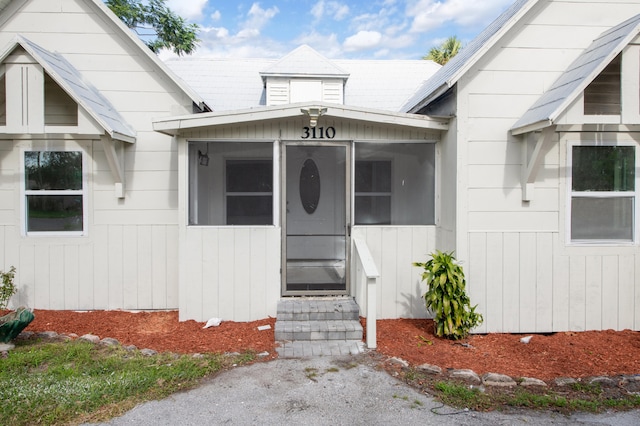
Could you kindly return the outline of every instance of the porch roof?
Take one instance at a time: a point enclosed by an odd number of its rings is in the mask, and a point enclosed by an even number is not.
[[[307,114],[304,110],[315,109],[323,110],[322,117],[327,117],[401,126],[440,131],[448,130],[448,120],[436,119],[427,116],[394,112],[322,102],[304,102],[291,104],[232,111],[206,113],[157,119],[153,123],[153,130],[170,135],[175,136],[183,130],[232,124],[300,117]]]
[[[4,61],[18,46],[22,47],[34,60],[38,62],[52,79],[103,128],[106,133],[114,139],[132,143],[136,141],[136,133],[106,98],[94,87],[87,82],[78,70],[73,67],[64,57],[57,53],[51,52],[32,42],[23,36],[17,35],[11,43],[0,52],[0,63]]]
[[[511,133],[515,135],[536,131],[556,124],[558,119],[586,88],[623,49],[636,37],[640,34],[640,14],[639,14],[604,32],[586,49],[582,53],[552,85],[511,128]]]

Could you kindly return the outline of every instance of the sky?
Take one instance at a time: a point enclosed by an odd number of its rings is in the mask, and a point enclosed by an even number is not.
[[[465,45],[515,0],[262,0],[258,1],[230,0],[167,0],[166,5],[190,23],[198,23],[200,44],[192,56],[222,58],[230,57],[251,58],[280,58],[302,44],[307,44],[330,59],[421,59],[431,47],[439,45],[448,37],[456,35]],[[169,58],[171,53],[165,52],[160,57]]]

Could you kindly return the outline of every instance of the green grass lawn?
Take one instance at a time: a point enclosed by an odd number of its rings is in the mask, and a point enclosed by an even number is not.
[[[250,353],[237,356],[228,356],[220,354],[209,354],[198,357],[165,353],[152,356],[144,356],[138,351],[130,351],[118,346],[98,345],[83,341],[49,342],[30,340],[17,342],[6,358],[0,358],[0,425],[18,425],[39,424],[46,425],[101,421],[122,414],[140,402],[163,398],[177,391],[193,387],[204,377],[209,376],[234,364],[241,364],[254,360],[254,355]]]

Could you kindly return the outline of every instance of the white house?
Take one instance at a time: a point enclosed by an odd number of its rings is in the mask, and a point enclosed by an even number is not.
[[[378,61],[328,60],[306,45],[279,60],[178,59],[163,64],[97,0],[0,0],[0,121],[0,237],[0,265],[18,268],[19,293],[12,303],[47,309],[180,309],[180,319],[249,321],[275,315],[279,299],[309,296],[352,296],[358,301],[362,315],[371,318],[425,317],[419,271],[410,265],[437,249],[455,252],[466,271],[471,299],[486,320],[475,332],[541,332],[596,329],[640,329],[640,262],[636,199],[640,105],[640,1],[590,1],[518,0],[442,69],[427,61]]]
[[[158,117],[189,113],[208,108],[193,91],[171,77],[164,64],[98,0],[0,0],[0,265],[7,271],[13,264],[17,269],[18,293],[11,304],[46,309],[174,309],[178,306],[178,238],[177,146],[172,138],[153,131],[152,120]]]
[[[472,299],[484,316],[484,323],[477,332],[542,332],[566,330],[640,329],[640,263],[638,215],[636,196],[640,129],[639,44],[640,1],[549,1],[517,0],[512,6],[421,88],[401,111],[449,118],[449,129],[440,141],[440,218],[441,248],[454,251],[464,263]]]

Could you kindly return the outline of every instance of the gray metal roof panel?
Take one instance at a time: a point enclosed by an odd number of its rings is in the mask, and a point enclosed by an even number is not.
[[[600,35],[567,69],[512,127],[512,132],[542,122],[550,124],[567,108],[586,87],[622,50],[640,31],[640,15],[636,15]]]
[[[181,57],[167,60],[166,64],[169,69],[202,97],[209,106],[215,111],[235,110],[264,105],[265,101],[264,84],[260,75],[261,71],[276,61],[272,59],[222,59]]]
[[[265,105],[264,83],[261,78],[260,72],[276,63],[274,59],[239,59],[173,58],[166,61],[167,66],[205,99],[206,103],[216,111],[236,110],[256,107]],[[345,105],[373,108],[391,111],[398,111],[405,100],[430,76],[441,67],[430,61],[416,60],[333,60],[334,65],[349,75],[345,85]]]
[[[101,125],[107,133],[114,137],[119,138],[121,134],[128,138],[136,139],[136,132],[126,122],[120,114],[100,92],[88,82],[84,80],[81,74],[61,55],[49,51],[21,36],[17,36],[15,44],[7,50],[12,51],[18,43],[38,62],[57,83]]]
[[[261,76],[291,75],[332,76],[346,78],[349,74],[344,70],[339,67],[332,61],[328,59],[307,45],[301,45],[273,64],[261,72]]]
[[[474,39],[468,44],[442,68],[413,93],[402,106],[401,111],[406,112],[416,112],[427,104],[429,100],[433,100],[435,96],[441,88],[447,89],[453,86],[457,81],[460,72],[476,60],[481,51],[490,43],[499,32],[509,24],[514,22],[517,14],[527,8],[524,6],[531,6],[537,2],[537,0],[517,0],[488,26]]]

